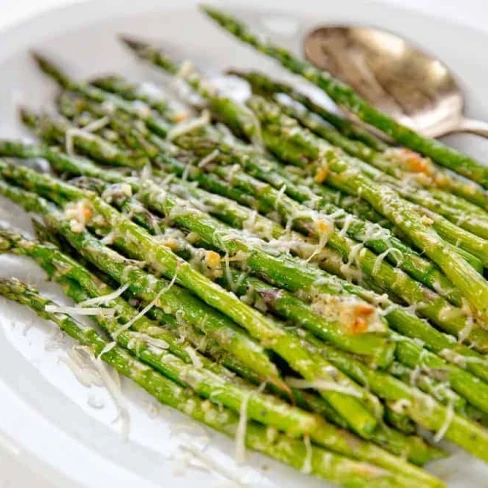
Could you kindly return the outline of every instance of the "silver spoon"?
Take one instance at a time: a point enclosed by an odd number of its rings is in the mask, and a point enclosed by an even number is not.
[[[374,28],[350,26],[326,26],[314,30],[307,35],[304,42],[305,57],[318,67],[329,72],[352,87],[364,98],[373,105],[392,116],[399,121],[430,137],[437,137],[452,133],[466,132],[488,137],[488,123],[463,117],[464,97],[456,80],[443,63],[407,43],[404,39],[385,31]]]

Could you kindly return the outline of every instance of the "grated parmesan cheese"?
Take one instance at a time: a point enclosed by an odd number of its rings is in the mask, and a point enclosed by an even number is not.
[[[121,387],[120,378],[116,370],[113,370],[113,375],[110,374],[102,360],[91,356],[93,363],[97,369],[103,381],[115,404],[119,414],[115,420],[120,419],[121,421],[122,434],[124,438],[128,437],[130,426],[130,417],[129,412],[122,394]]]
[[[83,308],[87,306],[98,305],[106,305],[112,301],[119,297],[129,288],[129,283],[123,285],[117,290],[113,292],[106,295],[88,299],[77,304],[78,307]]]
[[[240,407],[240,414],[238,426],[236,431],[235,442],[235,459],[238,464],[242,464],[245,460],[245,454],[246,450],[245,443],[247,423],[247,412],[249,400],[252,393],[250,392],[244,397]]]
[[[311,441],[309,435],[304,435],[304,438],[303,438],[306,450],[306,454],[303,465],[301,471],[306,474],[310,474],[312,471],[312,459],[313,453]]]
[[[177,276],[177,272],[176,271],[170,283],[166,287],[162,288],[151,302],[140,312],[125,324],[118,328],[112,335],[115,338],[122,332],[129,329],[134,323],[142,317],[145,316],[148,311],[155,306],[163,294],[167,292],[174,284],[176,280]]]
[[[454,418],[455,413],[454,411],[453,400],[451,399],[448,404],[446,408],[447,409],[446,414],[445,420],[444,422],[433,438],[433,442],[437,443],[440,442],[447,432]]]
[[[188,345],[185,349],[185,350],[188,354],[192,363],[195,368],[200,369],[203,367],[203,363],[197,352],[192,347]]]
[[[97,359],[99,359],[106,353],[107,353],[113,349],[117,344],[114,340],[113,342],[108,343],[101,351],[97,357]]]
[[[215,159],[220,153],[220,152],[217,148],[210,153],[206,156],[200,160],[197,166],[200,168],[204,168],[204,167]]]

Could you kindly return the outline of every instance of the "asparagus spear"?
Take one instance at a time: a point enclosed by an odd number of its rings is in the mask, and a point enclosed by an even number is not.
[[[420,158],[418,154],[399,148],[391,148],[381,140],[372,134],[359,128],[349,120],[327,110],[322,106],[316,103],[312,99],[290,85],[270,78],[262,73],[256,72],[246,72],[238,70],[229,70],[228,73],[244,79],[251,84],[253,90],[264,95],[283,93],[287,95],[292,99],[305,107],[312,113],[317,115],[328,122],[348,138],[363,143],[366,147],[358,146],[355,150],[364,150],[363,154],[369,153],[367,146],[375,151],[384,153],[385,157],[391,160],[391,169],[403,168],[410,177],[422,184],[431,188],[439,188],[446,191],[449,196],[454,193],[465,200],[473,203],[483,210],[488,211],[488,193],[481,187],[475,183],[453,175],[447,170],[441,169],[426,158]],[[442,193],[436,193],[437,198],[443,199]],[[112,92],[110,85],[106,88]]]
[[[30,113],[26,110],[21,109],[21,115],[24,122],[55,144],[59,144],[68,146],[70,141],[71,145],[82,153],[88,153],[98,161],[101,161],[111,165],[140,169],[148,162],[143,159],[137,158],[124,152],[105,140],[85,130],[76,127],[59,117],[57,119],[46,116],[35,117],[33,113]]]
[[[238,437],[239,416],[230,410],[213,405],[155,371],[149,366],[137,360],[119,345],[107,350],[109,343],[105,340],[92,328],[81,324],[64,314],[46,312],[46,307],[54,305],[53,302],[39,295],[37,291],[16,280],[0,280],[0,292],[3,296],[30,307],[40,316],[53,322],[79,343],[90,348],[94,356],[102,360],[113,367],[120,373],[137,383],[162,403],[173,407],[201,422],[231,437]],[[311,473],[345,486],[408,486],[396,481],[392,473],[365,463],[359,463],[314,446],[311,449]],[[265,427],[255,422],[247,422],[244,439],[247,446],[299,469],[305,465],[309,454],[304,442],[280,434],[270,438]],[[77,287],[73,282],[72,287]]]
[[[456,443],[458,427],[463,431],[468,425],[470,430],[475,424],[455,414],[451,408],[442,406],[436,402],[429,396],[425,394],[382,372],[371,370],[353,359],[346,361],[343,357],[339,358],[329,346],[322,345],[313,338],[309,336],[310,342],[315,342],[317,350],[321,350],[322,354],[337,365],[341,362],[344,368],[349,368],[349,372],[359,383],[368,384],[369,388],[384,400],[390,402],[399,412],[408,414],[414,421],[427,428],[438,433],[445,433],[445,437]],[[479,450],[476,446],[472,445],[467,449],[472,453]],[[487,434],[483,429],[480,433],[483,437]]]
[[[185,234],[176,232],[170,228],[166,232],[162,232],[164,225],[163,220],[146,210],[137,200],[127,197],[120,185],[109,186],[98,180],[92,180],[72,181],[76,185],[91,188],[95,185],[98,192],[103,193],[103,198],[120,210],[131,216],[132,220],[145,228],[152,234],[164,240],[167,234],[166,242],[170,242],[174,252],[187,260],[201,261],[203,275],[215,271],[220,273],[221,265],[224,259],[214,252],[206,253],[199,255],[192,252],[191,248],[181,245]],[[330,317],[314,316],[308,319],[304,316],[300,318],[300,313],[296,313],[296,320],[322,338],[335,344],[340,348],[363,357],[374,366],[383,367],[390,364],[393,352],[387,341],[382,335],[370,334],[362,334],[357,331],[349,331],[345,329],[343,321]],[[293,298],[290,294],[278,307],[284,312],[293,307],[292,302]]]
[[[442,290],[443,279],[442,281],[443,276],[438,276],[438,274],[429,271],[426,275],[420,270],[422,276],[430,277],[426,280],[432,285],[435,284],[435,288],[439,289],[440,287]],[[412,270],[416,270],[418,266],[410,266],[409,259],[401,259],[400,263],[406,262],[407,269],[411,271]],[[309,191],[308,193],[304,193],[308,196],[310,195]],[[287,188],[290,188],[290,185],[288,183]],[[381,251],[385,252],[385,248]],[[271,173],[265,173],[268,174],[273,174]],[[296,190],[293,191],[296,193]],[[387,257],[388,259],[388,252]]]
[[[180,113],[178,118],[171,108],[168,102],[158,90],[157,87],[146,84],[141,84],[131,83],[119,75],[110,75],[108,76],[98,77],[90,81],[90,84],[106,92],[110,92],[120,96],[124,99],[131,101],[142,101],[154,110],[164,118],[176,118],[175,122],[180,118],[185,116],[185,114]]]
[[[372,388],[370,381],[375,381],[376,392],[388,401],[394,402],[396,408],[401,405],[395,403],[399,398],[400,390],[406,394],[403,398],[409,399],[404,408],[414,420],[424,426],[428,421],[432,421],[431,415],[436,408],[446,408],[437,404],[429,397],[422,394],[416,390],[388,376],[361,366],[356,372],[354,377],[363,384],[367,384]],[[446,409],[440,423],[435,427],[427,427],[433,430],[448,429],[454,424],[445,421],[448,420],[454,415],[449,409]],[[348,368],[351,375],[357,363],[352,357],[346,358],[347,354],[337,353],[342,359],[335,364],[343,363],[342,365],[348,364]],[[465,419],[458,417],[455,423],[464,428]],[[318,342],[307,335],[309,342],[315,343],[318,351],[321,347]],[[384,389],[382,385],[383,377],[387,377],[389,388]],[[330,350],[329,346],[324,346],[321,350],[325,357],[330,356],[325,351]],[[451,434],[453,440],[456,436],[454,428]],[[470,446],[471,451],[478,449],[474,446]],[[336,358],[335,351],[330,357]],[[429,415],[425,411],[427,406],[429,410]],[[411,408],[415,409],[415,413],[409,410]]]
[[[259,51],[275,59],[289,70],[302,76],[326,92],[335,103],[344,107],[365,122],[373,126],[403,145],[422,154],[431,158],[438,163],[488,188],[488,168],[475,160],[435,140],[420,135],[414,131],[400,124],[371,106],[357,95],[351,88],[335,79],[327,73],[317,69],[310,63],[298,59],[284,49],[275,46],[252,33],[244,24],[212,7],[202,6],[203,11],[230,33]]]
[[[321,393],[351,425],[359,433],[367,433],[372,431],[376,423],[374,416],[367,410],[356,396],[368,398],[367,392],[357,391],[352,383],[337,371],[332,376],[329,364],[323,359],[300,353],[305,350],[299,339],[293,337],[276,323],[266,318],[196,271],[187,263],[153,238],[142,229],[92,194],[44,175],[40,175],[24,168],[10,166],[9,172],[11,178],[17,170],[24,175],[24,185],[35,187],[39,191],[53,195],[59,194],[70,197],[75,201],[89,203],[92,216],[87,223],[101,230],[109,228],[115,230],[114,241],[139,260],[143,255],[158,272],[171,277],[186,286],[210,305],[214,305],[224,311],[226,307],[234,307],[231,311],[227,310],[227,315],[235,317],[237,322],[262,341],[266,346],[279,354],[310,381],[323,380],[336,383],[338,377],[343,389],[347,386],[351,394],[332,391],[321,391]],[[84,234],[75,232],[71,229],[72,223],[63,215],[57,217],[50,213],[50,224],[59,226],[73,246]],[[90,252],[91,248],[82,243],[83,252]],[[139,247],[138,251],[133,249],[135,242]],[[152,299],[158,296],[155,290],[152,294]],[[151,288],[143,288],[151,293]],[[202,292],[211,294],[210,298]],[[152,287],[157,287],[157,282]]]
[[[97,322],[111,333],[119,345],[128,349],[141,360],[145,362],[180,384],[189,386],[199,394],[218,404],[222,404],[239,413],[243,402],[247,400],[247,414],[249,418],[274,427],[293,436],[309,435],[315,443],[343,455],[372,463],[390,470],[400,475],[430,484],[433,478],[377,448],[323,421],[318,417],[287,405],[273,397],[249,389],[249,385],[241,382],[236,384],[233,378],[225,368],[195,353],[190,357],[188,353],[188,344],[179,340],[178,336],[144,317],[138,318],[128,331],[119,332],[122,319],[127,322],[137,316],[137,312],[121,298],[117,298],[105,306],[117,308],[117,319],[102,316],[97,318]],[[68,295],[78,302],[91,298],[109,296],[113,291],[88,272],[74,260],[58,252],[55,248],[31,241],[11,232],[4,235],[15,252],[30,255],[55,279],[62,284]],[[82,290],[71,286],[72,281],[78,282],[82,276]],[[157,347],[160,343],[168,345],[168,352]],[[193,366],[197,356],[199,365]],[[154,344],[152,338],[161,341]]]
[[[55,65],[46,58],[37,53],[32,53],[33,59],[41,70],[64,88],[84,95],[91,99],[100,103],[104,103],[108,111],[118,109],[141,120],[156,133],[165,138],[169,132],[168,123],[161,117],[156,114],[145,104],[127,102],[119,97],[113,95],[85,82],[79,82],[72,79]]]

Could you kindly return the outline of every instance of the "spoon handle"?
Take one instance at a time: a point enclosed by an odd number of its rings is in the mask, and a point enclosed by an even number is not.
[[[460,122],[458,126],[449,131],[450,134],[457,133],[469,133],[477,135],[488,138],[488,122],[480,121],[472,119],[464,118]]]

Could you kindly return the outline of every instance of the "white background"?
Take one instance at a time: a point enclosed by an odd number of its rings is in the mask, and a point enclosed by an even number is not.
[[[440,16],[484,30],[488,30],[488,0],[382,0],[386,2],[399,4],[406,8],[415,9]],[[39,12],[58,6],[80,2],[80,0],[0,0],[0,30],[8,27]],[[16,469],[12,466],[16,464],[15,457],[8,454],[9,446],[0,446],[0,488],[26,488],[32,486],[39,488],[48,488],[46,484],[38,478],[34,480],[25,469],[20,466]],[[13,478],[9,476],[7,480],[5,476],[7,465],[9,473],[16,473]],[[486,46],[480,46],[480,53],[485,51]],[[366,4],[368,0],[363,0]]]
[[[388,3],[393,3],[401,5],[406,8],[409,8],[436,14],[436,15],[452,19],[462,23],[477,27],[484,30],[488,30],[488,2],[485,0],[382,0]],[[0,30],[20,20],[33,15],[38,12],[61,5],[65,5],[75,3],[80,3],[84,0],[0,0]],[[363,0],[366,4],[368,0]],[[318,0],[309,0],[311,2]],[[225,3],[221,0],[220,3]]]

